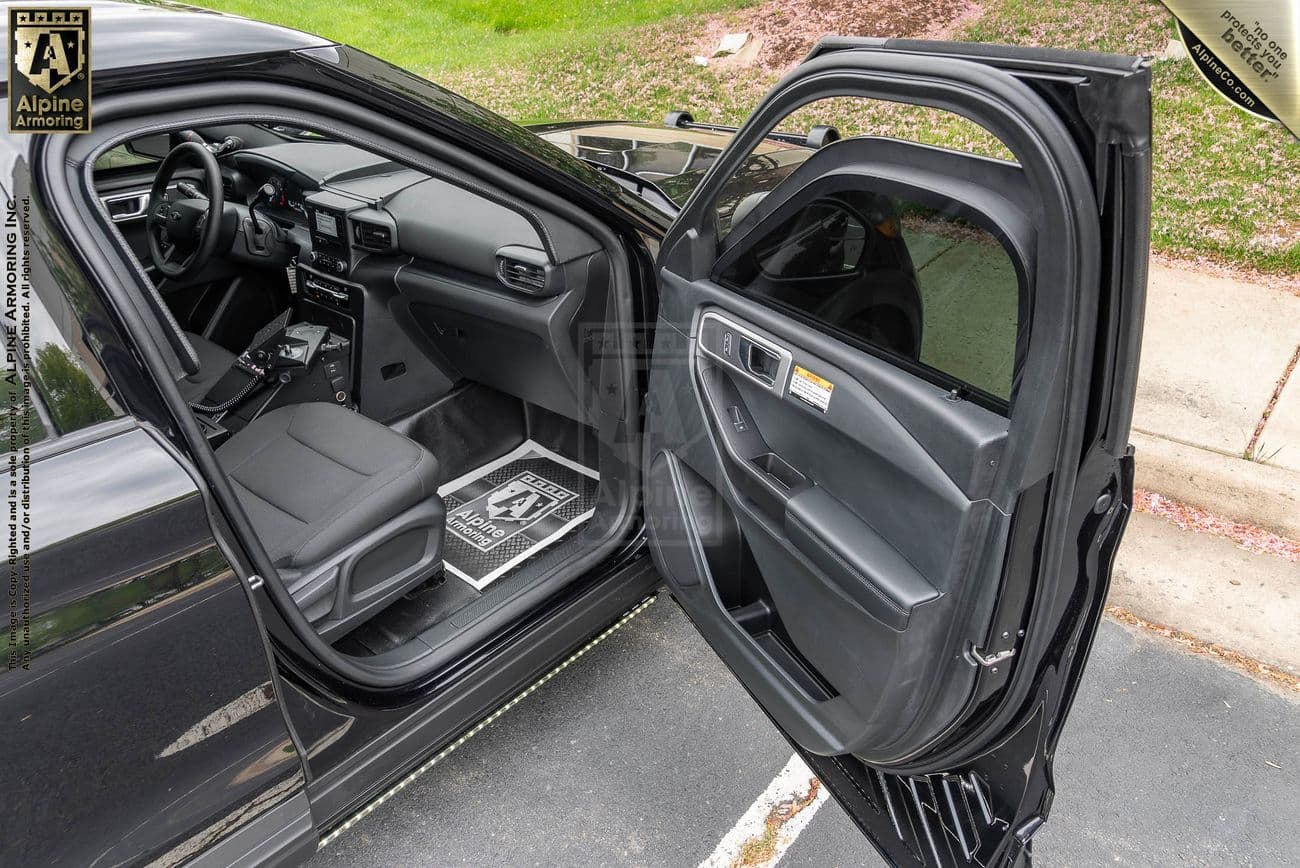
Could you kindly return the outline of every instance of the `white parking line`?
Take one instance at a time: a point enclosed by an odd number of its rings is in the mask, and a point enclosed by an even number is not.
[[[712,854],[700,864],[699,868],[726,868],[738,863],[748,866],[774,866],[807,825],[827,797],[827,791],[799,755],[794,754],[774,779],[718,844]]]

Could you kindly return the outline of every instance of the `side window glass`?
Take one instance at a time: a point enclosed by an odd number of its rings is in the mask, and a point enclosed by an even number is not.
[[[111,171],[117,169],[150,165],[158,161],[154,158],[138,154],[131,151],[126,144],[121,144],[101,154],[96,160],[94,166],[94,172]]]
[[[0,385],[5,401],[6,416],[0,431],[0,454],[21,450],[46,438],[47,431],[35,404],[36,398],[32,393],[20,373],[10,365]]]
[[[816,151],[763,146],[723,185],[715,206],[722,238],[738,227],[746,234],[717,278],[724,285],[819,321],[832,334],[888,351],[942,375],[937,381],[950,384],[953,380],[1004,403],[1011,399],[1027,289],[1007,247],[992,231],[977,222],[960,203],[921,202],[886,192],[868,174],[850,174],[837,181],[833,191],[768,216],[755,230],[745,218]],[[954,151],[954,167],[973,157]],[[827,148],[841,147],[848,142],[832,142]]]
[[[21,417],[40,437],[67,433],[123,415],[94,349],[96,338],[87,331],[86,323],[105,320],[103,309],[65,246],[49,233],[43,213],[26,196],[15,197],[6,224],[6,241],[12,244],[23,265],[14,272],[17,278],[4,288],[5,326],[13,331],[5,380],[11,420]],[[30,408],[38,397],[45,412],[43,421]],[[6,439],[5,448],[19,446],[11,433]],[[27,351],[20,364],[17,359],[24,343]]]
[[[95,423],[113,418],[116,414],[79,360],[66,346],[56,341],[49,341],[33,347],[32,366],[33,378],[44,401],[52,420],[62,434],[83,428]]]

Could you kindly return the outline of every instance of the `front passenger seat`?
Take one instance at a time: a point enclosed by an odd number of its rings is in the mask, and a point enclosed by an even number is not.
[[[432,454],[415,442],[385,426],[335,404],[311,403],[280,407],[254,420],[215,451],[218,461],[230,479],[252,525],[298,605],[325,639],[340,636],[440,569],[444,519],[444,505],[437,493],[438,463]]]

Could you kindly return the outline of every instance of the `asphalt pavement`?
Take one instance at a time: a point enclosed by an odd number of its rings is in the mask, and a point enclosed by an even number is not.
[[[655,604],[325,849],[310,863],[315,868],[328,866],[559,865],[696,866],[707,856],[792,756],[788,745],[665,594]],[[1057,796],[1050,821],[1034,843],[1037,865],[1287,865],[1300,863],[1300,705],[1222,665],[1112,622],[1105,622],[1056,759]],[[826,801],[781,860],[781,865],[881,865],[880,860],[833,801]]]

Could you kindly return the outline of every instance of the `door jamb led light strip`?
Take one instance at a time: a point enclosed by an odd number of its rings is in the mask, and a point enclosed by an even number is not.
[[[654,602],[657,595],[651,595],[629,610],[614,623],[592,639],[547,673],[464,733],[450,744],[398,781],[325,836],[320,839],[317,850],[322,849],[349,830],[357,823],[375,811],[380,805],[405,788],[459,747],[468,741],[589,651],[607,638]]]

